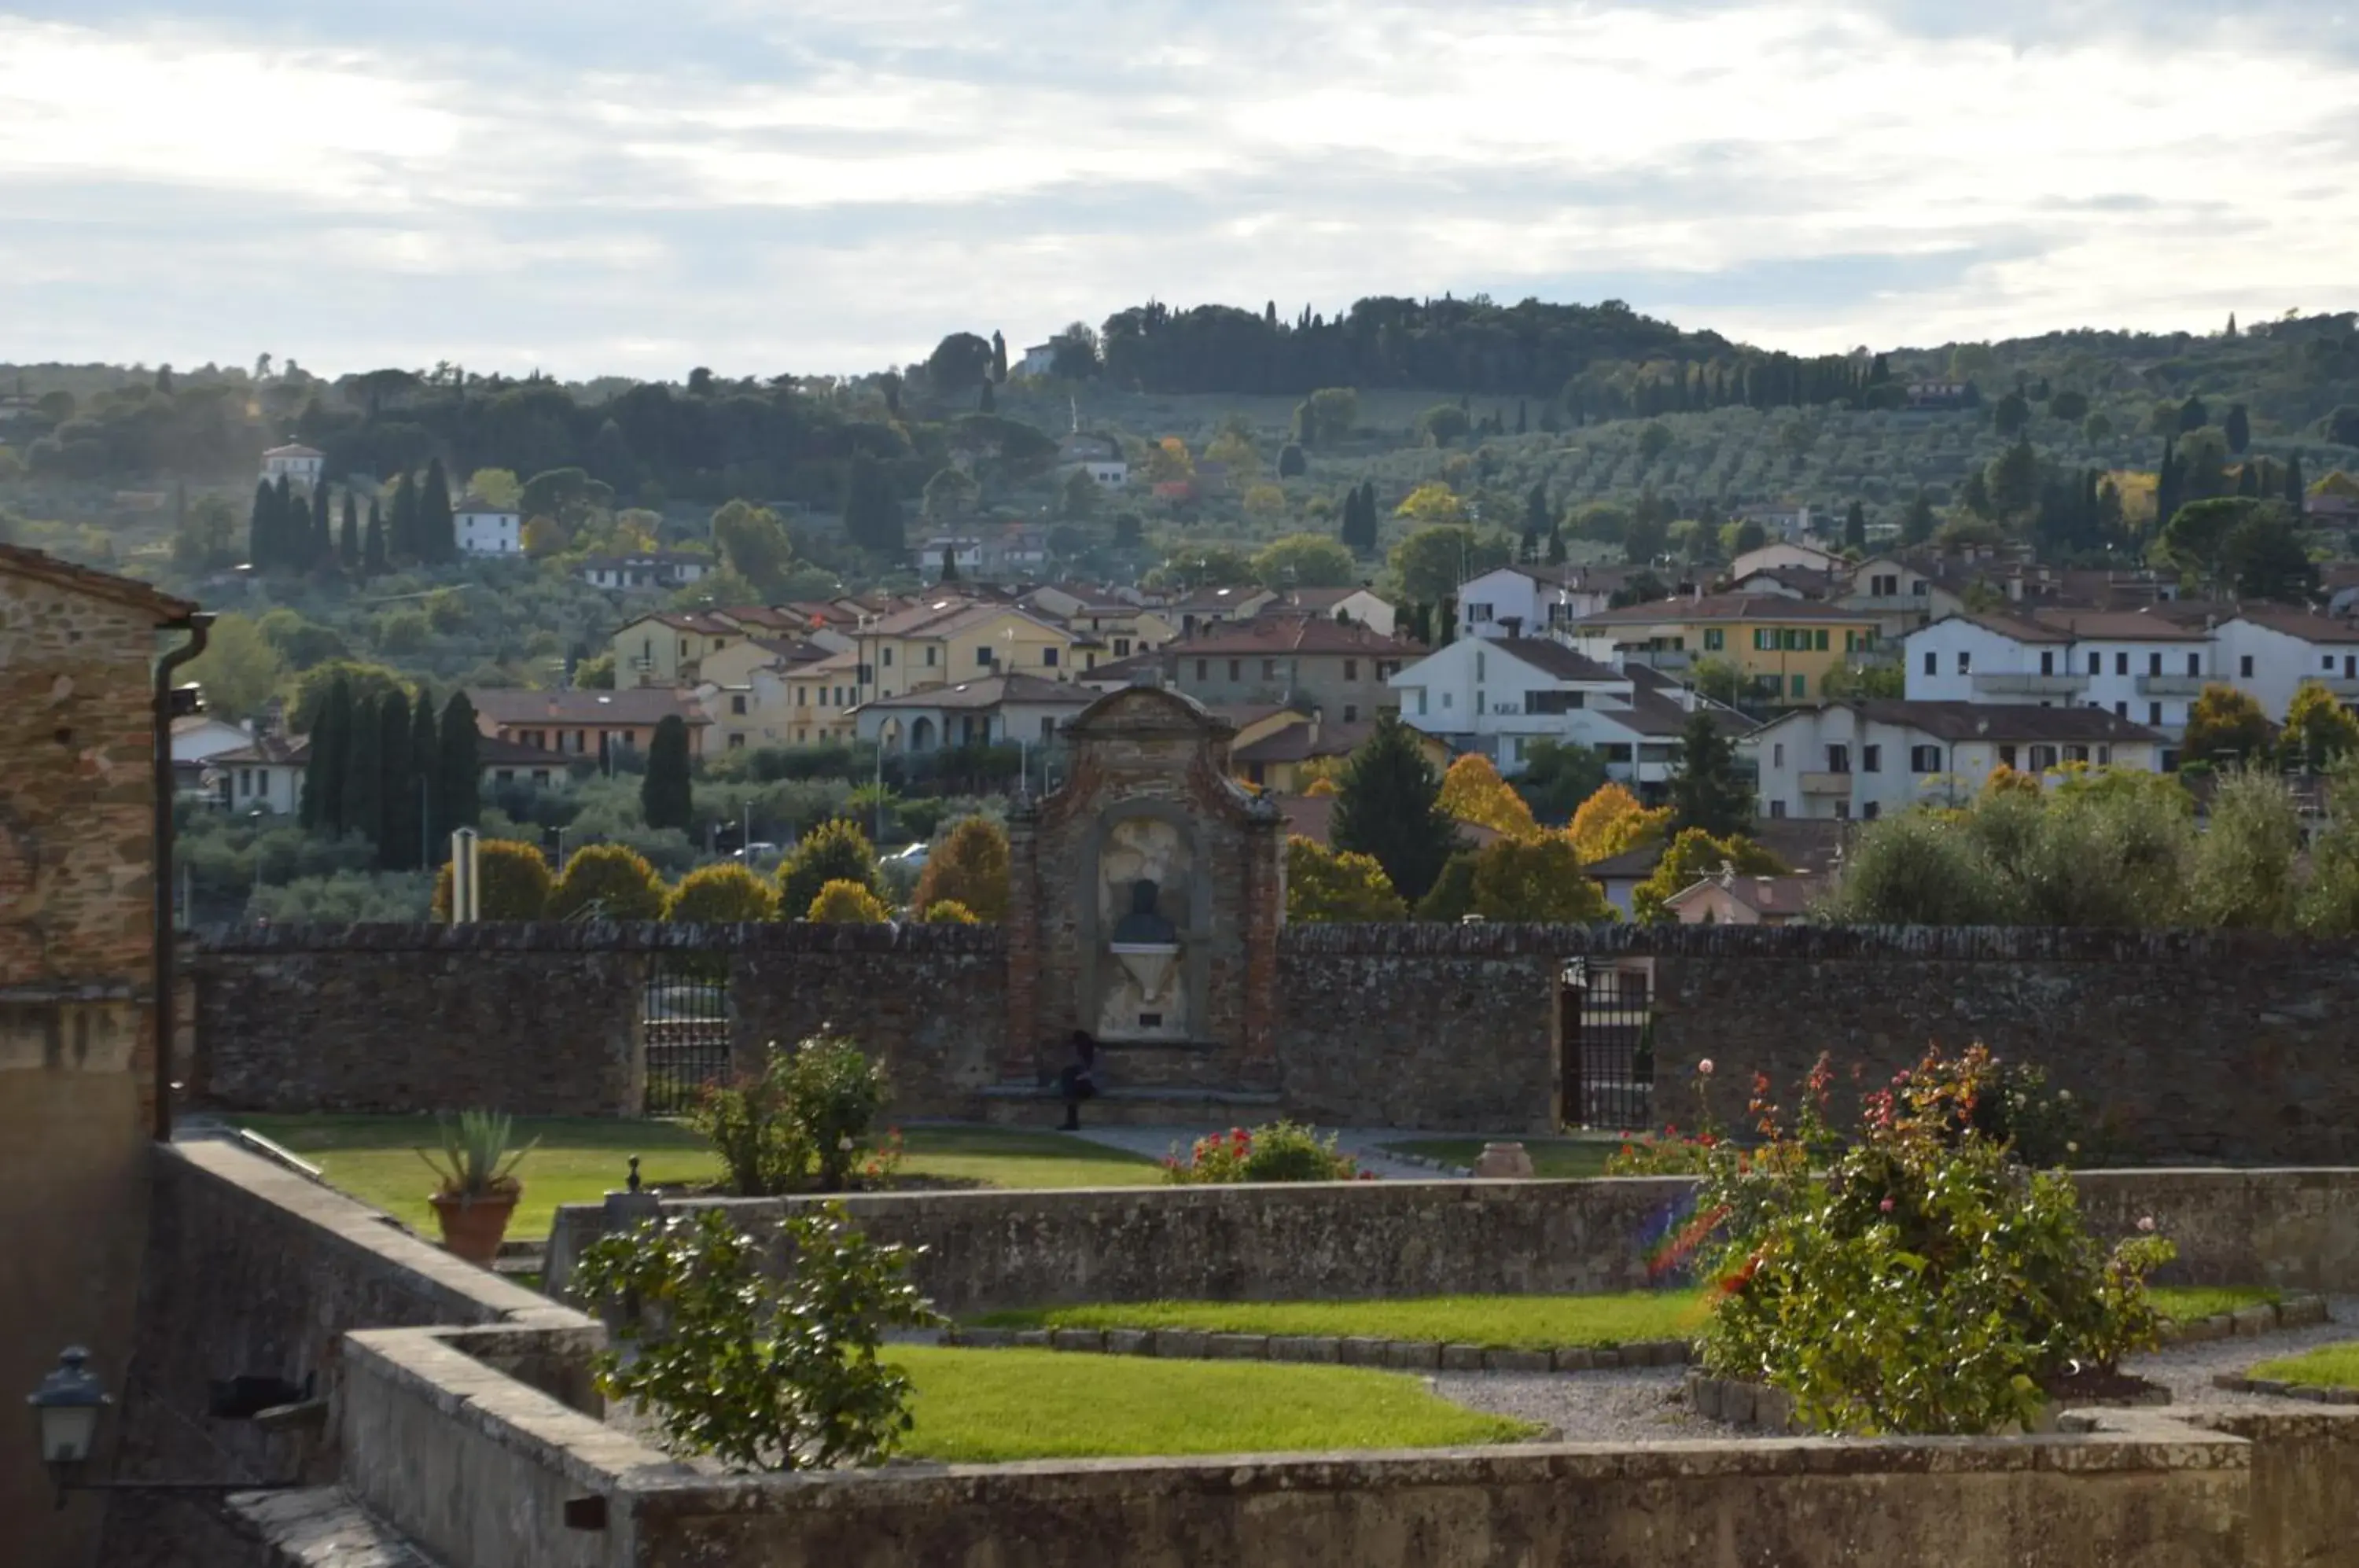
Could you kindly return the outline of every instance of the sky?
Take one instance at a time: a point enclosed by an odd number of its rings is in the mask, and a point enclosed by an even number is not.
[[[1015,348],[1146,299],[1337,310],[1371,293],[1624,301],[1681,324],[1802,353],[2027,334],[2074,326],[2212,330],[2223,320],[2359,307],[2359,0],[1658,0],[1647,5],[1310,0],[0,0],[0,361],[249,362],[263,351],[325,374],[451,360],[480,371],[647,376],[856,373],[922,357],[946,332],[1003,330]]]

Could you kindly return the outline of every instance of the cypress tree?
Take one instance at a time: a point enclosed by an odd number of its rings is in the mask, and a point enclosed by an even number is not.
[[[364,579],[380,575],[386,572],[388,559],[388,542],[379,501],[372,498],[363,546],[362,574]]]
[[[2231,452],[2242,455],[2249,448],[2251,433],[2248,412],[2245,405],[2240,402],[2232,405],[2225,418],[2223,428]]]
[[[2300,453],[2297,452],[2288,457],[2284,481],[2283,495],[2298,523],[2303,514],[2307,495]]]
[[[257,570],[266,570],[273,564],[277,495],[268,480],[258,480],[250,513],[247,550],[248,564]]]
[[[1752,825],[1754,793],[1735,769],[1734,745],[1707,713],[1698,712],[1689,717],[1681,735],[1679,770],[1670,782],[1669,800],[1674,811],[1672,834],[1696,827],[1718,838],[1745,832]]]
[[[2183,481],[2175,452],[2175,443],[2171,438],[2166,436],[2165,448],[2158,471],[2156,527],[2158,530],[2166,527],[2176,515],[2181,503]]]
[[[447,474],[439,456],[429,461],[418,507],[418,549],[420,561],[443,564],[455,559],[457,553],[454,510]]]
[[[900,504],[887,472],[865,453],[853,456],[846,474],[843,510],[846,537],[854,546],[875,556],[900,557],[907,550]]]
[[[342,827],[376,843],[382,831],[383,768],[383,734],[377,702],[364,698],[354,698],[349,711],[342,793]]]
[[[418,821],[417,779],[411,765],[411,724],[408,700],[397,690],[385,695],[378,711],[377,831],[375,835],[380,870],[397,871],[415,868]]]
[[[338,559],[343,570],[350,573],[361,566],[361,543],[355,496],[348,488],[343,495],[338,546]]]
[[[652,736],[640,793],[643,819],[650,829],[675,828],[686,833],[693,823],[689,730],[681,715],[669,713],[658,723]]]
[[[388,560],[406,563],[419,561],[418,487],[409,475],[406,474],[397,477],[387,518],[386,547]]]
[[[1563,565],[1569,557],[1560,524],[1552,522],[1549,530],[1546,550],[1546,563],[1551,565]]]
[[[1008,359],[1006,341],[1001,332],[995,330],[992,336],[993,360],[992,381],[1004,383],[1008,377]]]
[[[437,766],[438,733],[434,710],[427,692],[421,688],[412,713],[409,761],[412,781],[408,797],[424,815],[414,826],[412,840],[422,844],[428,866],[440,864],[449,829],[440,799],[440,776]]]
[[[1524,530],[1527,536],[1534,539],[1549,528],[1551,520],[1545,481],[1535,483],[1527,495]]]
[[[1392,713],[1380,714],[1374,733],[1350,758],[1338,785],[1331,837],[1335,849],[1370,855],[1383,866],[1396,890],[1412,902],[1425,896],[1457,844],[1457,824],[1440,806],[1441,782],[1424,755],[1415,732]]]
[[[1858,549],[1864,551],[1866,546],[1866,527],[1863,504],[1855,499],[1849,506],[1844,522],[1843,542],[1846,547]]]
[[[272,562],[275,567],[291,569],[300,566],[306,542],[307,519],[288,476],[282,474],[275,482],[272,512]]]
[[[322,569],[334,560],[334,548],[331,519],[331,500],[328,485],[323,478],[314,484],[310,499],[306,548],[303,553],[307,569]]]
[[[442,711],[436,757],[440,780],[437,797],[445,832],[477,825],[481,816],[481,768],[478,746],[481,736],[475,710],[462,690],[452,693]]]
[[[342,794],[352,699],[348,683],[339,677],[322,704],[307,738],[308,749],[299,815],[299,825],[308,831],[325,831],[332,834],[341,831],[342,805]]]

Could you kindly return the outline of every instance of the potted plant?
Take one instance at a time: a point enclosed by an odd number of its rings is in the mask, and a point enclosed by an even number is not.
[[[417,1151],[440,1179],[429,1199],[439,1219],[445,1247],[455,1256],[484,1267],[492,1266],[522,1190],[514,1170],[534,1145],[511,1149],[512,1117],[483,1109],[462,1112],[454,1125],[448,1117],[440,1120],[441,1149],[439,1156],[423,1149]]]

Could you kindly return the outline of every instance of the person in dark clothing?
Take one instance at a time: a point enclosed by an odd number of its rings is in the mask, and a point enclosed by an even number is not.
[[[1074,1061],[1061,1071],[1059,1081],[1060,1089],[1066,1106],[1066,1117],[1060,1130],[1080,1131],[1079,1110],[1082,1101],[1096,1096],[1098,1090],[1095,1076],[1096,1042],[1086,1030],[1076,1029],[1071,1033],[1071,1041]]]

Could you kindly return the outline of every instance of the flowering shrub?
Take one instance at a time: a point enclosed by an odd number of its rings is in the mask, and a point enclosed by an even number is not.
[[[1251,1130],[1234,1128],[1224,1134],[1211,1134],[1196,1140],[1184,1161],[1176,1151],[1164,1161],[1167,1183],[1185,1184],[1340,1181],[1368,1178],[1370,1173],[1361,1172],[1353,1158],[1336,1150],[1334,1134],[1322,1138],[1310,1128],[1283,1120]]]
[[[842,1192],[862,1162],[864,1145],[889,1092],[881,1064],[871,1062],[852,1040],[822,1033],[785,1051],[773,1041],[761,1073],[708,1087],[688,1119],[712,1145],[733,1192],[741,1196],[775,1195],[815,1186],[821,1191]],[[875,1173],[880,1180],[891,1172],[889,1165]],[[891,1163],[898,1161],[897,1132]],[[882,1150],[870,1152],[869,1164],[875,1164]]]
[[[2109,1248],[2087,1233],[2069,1176],[2028,1168],[1984,1127],[1985,1101],[2003,1091],[1996,1062],[1978,1045],[1952,1061],[1934,1054],[1865,1097],[1856,1133],[1843,1138],[1825,1116],[1832,1073],[1821,1057],[1790,1115],[1770,1101],[1767,1078],[1756,1079],[1751,1109],[1761,1141],[1744,1150],[1724,1142],[1710,1151],[1699,1196],[1699,1223],[1710,1228],[1700,1262],[1717,1296],[1705,1336],[1705,1363],[1715,1375],[1772,1384],[1792,1394],[1802,1419],[1827,1431],[1974,1434],[2029,1421],[2046,1400],[2045,1387],[2084,1369],[2112,1369],[2126,1353],[2154,1344],[2157,1322],[2143,1282],[2177,1250],[2151,1230]]]
[[[1700,1062],[1690,1085],[1697,1104],[1696,1132],[1683,1135],[1676,1124],[1667,1124],[1660,1135],[1647,1134],[1625,1140],[1617,1151],[1607,1159],[1606,1172],[1614,1176],[1697,1174],[1708,1170],[1713,1151],[1726,1140],[1712,1107],[1709,1087],[1714,1068],[1708,1057]]]

